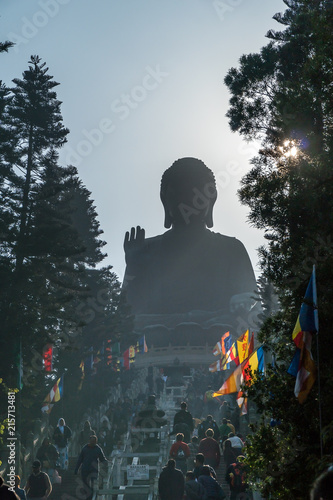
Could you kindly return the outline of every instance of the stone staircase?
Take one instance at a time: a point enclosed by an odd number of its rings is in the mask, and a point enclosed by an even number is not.
[[[217,480],[221,486],[226,495],[226,500],[229,500],[229,496],[230,492],[228,483],[225,481],[226,467],[225,463],[224,462],[223,457],[221,457],[221,461],[219,466],[216,471],[217,476]]]
[[[55,484],[53,485],[51,494],[48,498],[48,500],[74,500],[86,498],[86,493],[84,488],[82,482],[80,475],[74,475],[75,466],[77,461],[77,457],[69,458],[69,467],[67,471],[59,471],[59,475],[60,475],[62,479],[61,484]]]

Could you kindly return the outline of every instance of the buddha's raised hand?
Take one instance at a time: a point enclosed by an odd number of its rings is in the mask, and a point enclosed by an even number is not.
[[[124,240],[124,247],[126,259],[127,264],[132,257],[135,257],[138,252],[144,247],[145,239],[145,230],[139,226],[135,227],[132,227],[131,230],[126,232]]]

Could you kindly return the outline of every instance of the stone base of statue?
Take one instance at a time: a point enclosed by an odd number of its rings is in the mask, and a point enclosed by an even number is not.
[[[135,331],[139,337],[145,335],[148,351],[144,356],[137,356],[135,364],[139,368],[151,364],[159,368],[173,367],[196,368],[202,365],[208,366],[218,359],[213,354],[213,348],[225,332],[230,332],[234,340],[247,330],[255,327],[258,323],[259,305],[252,305],[251,310],[239,309],[228,315],[219,311],[193,311],[187,314],[159,315],[139,315],[135,317]]]

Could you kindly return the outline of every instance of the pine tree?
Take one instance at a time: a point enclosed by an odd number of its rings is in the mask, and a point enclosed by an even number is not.
[[[264,495],[284,499],[306,497],[312,480],[329,459],[333,444],[329,437],[326,441],[322,460],[319,447],[318,385],[314,386],[305,403],[300,406],[293,394],[294,379],[286,373],[294,351],[291,337],[313,265],[316,264],[320,326],[320,356],[322,369],[322,416],[324,428],[331,426],[333,355],[331,346],[333,261],[332,243],[333,209],[332,143],[333,139],[332,118],[333,43],[331,35],[333,26],[333,6],[331,1],[303,0],[284,0],[288,10],[273,17],[285,28],[281,31],[269,31],[267,35],[270,41],[259,53],[241,56],[239,69],[232,68],[224,79],[232,95],[228,113],[231,129],[238,132],[248,140],[257,139],[261,141],[261,149],[252,162],[252,168],[242,181],[239,193],[241,201],[250,208],[249,220],[252,225],[265,231],[267,245],[260,249],[261,264],[264,278],[273,284],[278,293],[282,311],[267,319],[260,332],[260,338],[275,355],[276,363],[273,370],[268,370],[267,376],[249,389],[249,393],[266,419],[266,423],[259,425],[250,441],[248,452],[250,466],[254,475],[258,475]],[[267,425],[267,417],[281,422],[273,429]],[[279,450],[272,465],[271,449]],[[315,360],[319,356],[313,344]]]

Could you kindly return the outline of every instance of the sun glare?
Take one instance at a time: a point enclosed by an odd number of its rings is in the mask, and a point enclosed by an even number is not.
[[[292,157],[296,157],[298,153],[298,149],[295,143],[295,141],[291,140],[285,140],[283,144],[283,146],[279,146],[279,150],[281,151],[283,157],[287,158]]]

